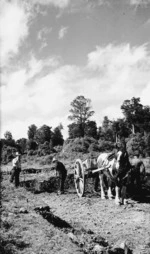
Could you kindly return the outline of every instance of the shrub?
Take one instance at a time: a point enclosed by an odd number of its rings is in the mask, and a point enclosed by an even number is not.
[[[127,150],[130,156],[137,156],[142,155],[143,157],[145,156],[144,151],[146,146],[145,143],[143,136],[141,134],[137,133],[138,134],[131,135],[127,142],[126,146],[127,148]]]
[[[110,141],[100,140],[98,141],[99,145],[99,151],[101,152],[108,151],[112,151],[114,147],[114,143]]]

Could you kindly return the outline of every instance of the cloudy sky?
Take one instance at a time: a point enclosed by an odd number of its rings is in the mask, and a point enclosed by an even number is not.
[[[68,119],[70,104],[76,96],[81,95],[91,99],[92,108],[95,112],[92,120],[96,120],[98,126],[100,126],[104,116],[108,116],[111,119],[116,119],[122,116],[120,108],[124,100],[134,97],[140,97],[142,105],[150,105],[150,0],[0,0],[0,40],[1,90],[1,137],[7,129],[11,131],[14,138],[27,137],[28,126],[34,124],[40,127],[44,124],[54,127],[62,123],[64,127],[63,133],[65,138],[67,137],[67,125],[70,123]]]

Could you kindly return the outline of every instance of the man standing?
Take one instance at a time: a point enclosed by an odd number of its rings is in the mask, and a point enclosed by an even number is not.
[[[64,185],[67,174],[67,171],[63,163],[59,161],[55,158],[53,158],[52,163],[53,163],[53,167],[56,171],[56,176],[58,176],[59,180],[58,184],[59,186],[58,194],[63,194],[64,192]]]
[[[18,152],[16,152],[16,156],[12,161],[13,168],[12,169],[11,175],[10,182],[13,182],[14,178],[15,180],[15,187],[18,187],[19,185],[19,177],[21,170],[21,154]]]

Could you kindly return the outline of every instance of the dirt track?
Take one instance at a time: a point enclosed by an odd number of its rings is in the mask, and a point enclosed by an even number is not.
[[[12,230],[19,230],[20,235],[25,241],[27,246],[25,248],[15,252],[16,253],[36,254],[59,253],[71,254],[72,253],[94,253],[92,252],[85,252],[85,249],[77,243],[72,241],[68,236],[69,231],[60,229],[52,225],[40,215],[36,213],[34,209],[41,206],[49,206],[53,214],[64,220],[75,229],[78,231],[78,240],[86,236],[86,241],[91,243],[91,237],[97,236],[102,237],[108,242],[109,246],[124,242],[126,239],[130,249],[134,251],[133,253],[139,254],[141,253],[150,254],[150,205],[149,198],[141,203],[136,201],[130,201],[127,206],[116,206],[113,200],[101,200],[99,195],[86,191],[86,195],[82,198],[78,198],[74,188],[66,190],[65,194],[58,196],[56,192],[49,193],[45,192],[34,194],[21,187],[16,190],[12,184],[10,187],[8,180],[8,176],[4,176],[3,184],[5,187],[3,193],[3,208],[2,219],[9,222],[13,215],[13,226]],[[29,210],[27,214],[21,214],[17,212],[22,208]],[[93,236],[91,236],[88,232],[92,232]]]
[[[108,240],[109,244],[113,244],[119,241],[121,242],[127,239],[130,244],[130,248],[134,249],[138,246],[145,246],[150,243],[150,204],[144,204],[131,201],[127,206],[121,206],[119,207],[115,205],[113,199],[112,201],[106,200],[101,200],[99,196],[94,194],[80,199],[76,196],[76,193],[66,193],[65,195],[59,196],[55,194],[40,194],[39,198],[43,200],[45,204],[50,206],[56,215],[64,219],[68,222],[76,226],[82,227],[88,231],[89,229]]]

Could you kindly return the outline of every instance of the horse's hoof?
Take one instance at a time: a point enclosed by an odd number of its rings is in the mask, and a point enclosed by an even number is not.
[[[121,204],[120,200],[115,200],[115,204],[117,205],[121,205]]]
[[[126,205],[128,204],[128,200],[126,199],[124,199],[123,204]]]

